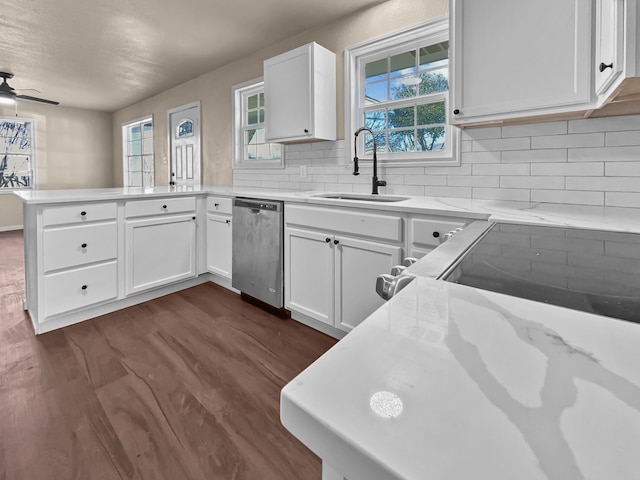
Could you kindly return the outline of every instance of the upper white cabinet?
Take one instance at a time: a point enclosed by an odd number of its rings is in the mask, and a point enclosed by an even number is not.
[[[265,116],[266,141],[281,143],[336,139],[336,61],[334,53],[314,42],[264,61]]]
[[[450,109],[450,117],[453,124],[465,124],[550,114],[582,109],[592,100],[592,0],[538,0],[534,2],[527,0],[450,0],[450,19],[452,46],[452,83]]]
[[[622,73],[624,68],[624,0],[596,0],[596,23],[595,88],[596,94],[602,95]]]

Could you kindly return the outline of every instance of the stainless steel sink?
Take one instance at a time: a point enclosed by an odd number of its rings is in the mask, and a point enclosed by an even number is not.
[[[385,195],[352,194],[348,193],[326,193],[324,194],[316,194],[311,196],[321,198],[345,200],[359,201],[370,202],[398,202],[410,199],[409,197]]]

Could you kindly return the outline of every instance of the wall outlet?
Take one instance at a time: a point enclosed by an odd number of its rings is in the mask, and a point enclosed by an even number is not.
[[[300,178],[307,178],[307,166],[305,165],[301,165],[300,168]]]

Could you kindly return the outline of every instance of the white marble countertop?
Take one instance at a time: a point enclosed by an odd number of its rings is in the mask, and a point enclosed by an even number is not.
[[[509,223],[525,223],[632,232],[640,232],[640,209],[628,208],[584,206],[547,203],[538,203],[414,196],[398,202],[370,202],[351,200],[323,198],[329,192],[307,191],[290,191],[227,186],[165,187],[147,188],[112,188],[90,189],[48,190],[29,190],[13,192],[26,204],[47,204],[92,201],[100,201],[173,196],[202,195],[241,196],[329,206],[369,209],[397,212],[432,215],[442,215],[475,219],[485,219]]]
[[[510,480],[639,479],[640,469],[640,325],[425,278],[418,278],[291,382],[282,390],[281,417],[283,424],[332,467],[350,480],[401,479],[449,480],[457,479]],[[376,404],[375,399],[387,395],[389,401]]]

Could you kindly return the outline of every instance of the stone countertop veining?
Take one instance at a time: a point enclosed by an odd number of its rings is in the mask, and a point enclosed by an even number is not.
[[[449,480],[466,478],[504,480],[640,479],[640,368],[640,325],[426,278],[418,278],[373,314],[283,389],[281,399],[281,422],[335,470],[350,480],[401,479]]]
[[[484,219],[509,223],[524,223],[640,233],[640,209],[629,208],[586,206],[561,204],[453,198],[409,196],[406,200],[395,202],[368,202],[355,200],[335,199],[320,197],[330,192],[306,191],[290,191],[228,186],[166,186],[147,188],[116,188],[49,190],[29,190],[13,192],[26,204],[44,204],[150,198],[172,196],[201,195],[240,196],[328,206],[370,209],[392,212]]]

